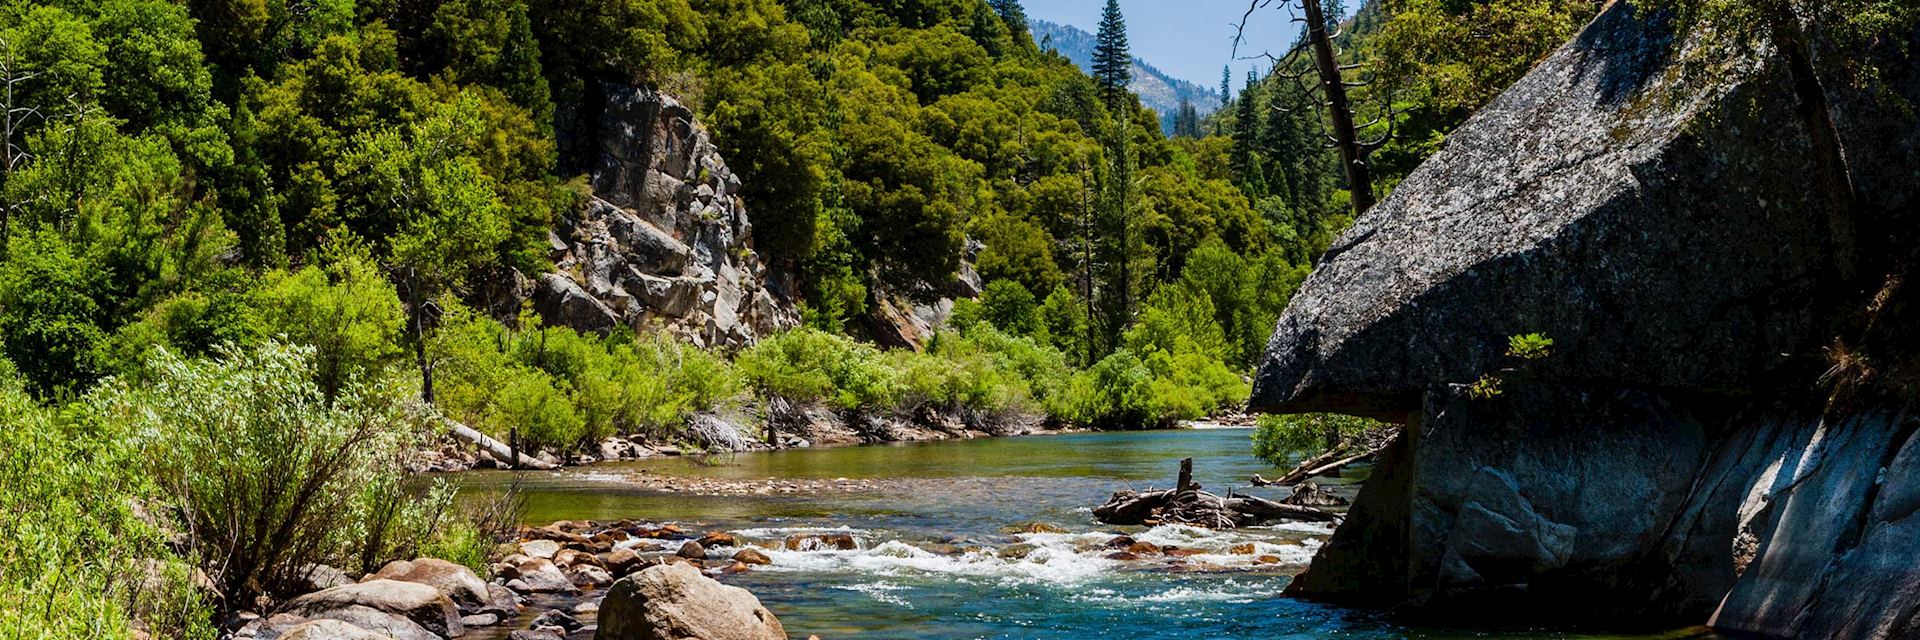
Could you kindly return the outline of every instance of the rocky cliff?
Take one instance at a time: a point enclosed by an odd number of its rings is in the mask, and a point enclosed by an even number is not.
[[[534,307],[545,321],[587,331],[607,331],[617,327],[665,329],[707,347],[737,347],[799,322],[790,291],[769,281],[766,269],[752,249],[751,228],[738,176],[728,169],[706,131],[695,123],[692,112],[667,95],[623,85],[605,85],[606,101],[599,115],[598,156],[590,172],[594,196],[582,208],[563,218],[548,238],[556,271],[539,277],[532,287]]]
[[[1447,145],[1334,244],[1284,313],[1256,377],[1253,406],[1266,411],[1334,411],[1406,422],[1408,435],[1386,452],[1348,520],[1288,592],[1302,596],[1431,612],[1520,611],[1554,622],[1711,623],[1722,630],[1781,637],[1914,637],[1920,634],[1920,453],[1915,420],[1897,399],[1832,404],[1816,380],[1830,362],[1822,349],[1856,314],[1834,301],[1865,300],[1881,279],[1836,280],[1827,218],[1788,72],[1765,47],[1739,54],[1672,33],[1662,20],[1616,2],[1581,33],[1449,138]],[[1827,87],[1858,192],[1859,235],[1874,277],[1911,264],[1912,206],[1920,160],[1920,121],[1908,110],[1920,93],[1919,66],[1876,51],[1883,74],[1832,83]],[[1533,331],[1556,340],[1550,356],[1519,367],[1507,353],[1507,336]],[[1491,373],[1505,380],[1498,395],[1469,393],[1469,384]],[[1906,297],[1890,283],[1875,305]]]

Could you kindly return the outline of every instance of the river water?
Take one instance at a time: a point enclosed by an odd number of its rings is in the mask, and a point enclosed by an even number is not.
[[[850,533],[859,543],[858,550],[768,550],[773,565],[722,579],[753,591],[798,639],[814,633],[826,640],[896,639],[1317,638],[1611,638],[1528,629],[1498,631],[1407,628],[1375,614],[1283,598],[1280,591],[1332,531],[1327,525],[1293,523],[1221,533],[1177,526],[1116,527],[1095,523],[1089,510],[1116,489],[1169,486],[1180,458],[1194,457],[1196,480],[1217,493],[1230,488],[1278,499],[1283,489],[1245,489],[1249,476],[1276,471],[1250,455],[1245,428],[1093,433],[753,453],[702,461],[672,457],[519,475],[532,524],[579,519],[678,522],[689,529],[727,529],[743,540],[775,546],[790,535],[821,531]],[[1199,552],[1184,558],[1110,559],[1102,544],[1118,535]],[[497,491],[513,480],[505,472],[468,472],[453,477],[469,493]],[[1366,470],[1322,483],[1350,497]],[[1711,638],[1694,629],[1638,638]],[[1042,522],[1066,533],[1009,533]]]

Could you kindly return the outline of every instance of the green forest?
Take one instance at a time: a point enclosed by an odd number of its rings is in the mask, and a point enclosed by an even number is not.
[[[1158,428],[1243,407],[1254,368],[1287,301],[1342,230],[1445,144],[1447,135],[1596,15],[1591,0],[1407,0],[1315,8],[1324,21],[1287,38],[1245,33],[1238,55],[1268,55],[1270,72],[1222,80],[1231,102],[1204,120],[1183,115],[1171,137],[1130,92],[1125,15],[1109,0],[1092,74],[1033,42],[1018,0],[21,0],[0,7],[0,453],[0,541],[1,572],[0,637],[212,637],[215,616],[292,594],[293,568],[320,561],[368,569],[423,553],[484,568],[498,522],[455,505],[449,490],[409,483],[402,452],[439,446],[449,420],[534,451],[582,452],[614,433],[680,443],[691,416],[718,411],[750,416],[771,398],[853,414],[953,413],[1032,416],[1056,426],[1102,429]],[[552,272],[547,231],[586,204],[602,82],[654,87],[691,108],[741,179],[757,253],[794,287],[804,325],[738,350],[707,350],[641,326],[600,334],[547,325],[530,309],[490,314],[474,297],[490,280]],[[978,271],[984,293],[954,301],[949,322],[919,350],[875,347],[865,323],[882,297],[933,303],[964,268]],[[1261,455],[1281,461],[1318,443],[1313,436],[1267,433]],[[1737,2],[1671,3],[1707,20],[1743,20]],[[1316,32],[1349,77],[1328,82],[1313,55]],[[1864,18],[1904,19],[1900,9],[1862,2]],[[1346,113],[1330,110],[1326,86],[1341,86]],[[1318,421],[1268,427],[1319,432]]]

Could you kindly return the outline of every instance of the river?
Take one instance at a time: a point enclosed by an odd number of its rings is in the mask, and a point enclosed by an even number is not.
[[[1248,453],[1248,429],[1202,430],[1090,433],[748,453],[718,459],[660,458],[520,475],[531,524],[580,519],[681,522],[693,529],[727,529],[745,541],[776,542],[798,532],[847,531],[859,542],[859,550],[768,551],[774,565],[723,580],[752,590],[798,639],[814,633],[826,640],[991,638],[1069,640],[1117,638],[1617,638],[1527,630],[1488,631],[1406,628],[1372,613],[1280,598],[1281,591],[1332,530],[1325,525],[1291,523],[1222,533],[1177,526],[1115,527],[1094,522],[1089,510],[1118,488],[1170,485],[1179,458],[1195,458],[1195,479],[1213,491],[1244,490],[1250,475],[1275,471]],[[1142,541],[1200,551],[1182,559],[1113,560],[1102,543],[1122,533]],[[469,472],[453,476],[466,492],[485,494],[505,487],[514,476],[504,472]],[[1323,483],[1350,497],[1365,469]],[[1066,533],[1007,533],[1035,522],[1060,528]],[[1640,638],[1707,638],[1696,629]],[[1282,488],[1251,490],[1278,499]]]

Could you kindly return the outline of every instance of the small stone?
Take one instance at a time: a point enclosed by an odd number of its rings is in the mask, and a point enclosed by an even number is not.
[[[732,534],[724,532],[710,532],[700,538],[699,541],[704,547],[735,547],[740,546],[735,538]]]
[[[1140,557],[1128,551],[1118,551],[1104,555],[1106,559],[1121,561],[1136,561]]]
[[[461,622],[464,627],[484,627],[496,625],[500,622],[500,616],[492,613],[477,613],[461,617]]]
[[[695,559],[704,558],[706,554],[705,548],[697,541],[688,540],[684,543],[675,554],[681,558]]]
[[[1065,529],[1055,525],[1035,521],[1037,522],[1026,522],[1002,528],[1002,533],[1019,534],[1061,534],[1068,533]]]
[[[1256,547],[1253,543],[1241,543],[1230,548],[1230,553],[1238,555],[1252,555],[1257,552]]]
[[[1133,537],[1125,535],[1119,535],[1107,541],[1104,546],[1108,548],[1123,549],[1129,548],[1137,542]]]
[[[1138,555],[1151,555],[1163,553],[1161,547],[1149,542],[1140,541],[1142,542],[1136,542],[1126,547],[1126,552]]]
[[[520,544],[520,553],[533,558],[552,559],[562,548],[560,543],[552,540],[542,539],[526,541]]]
[[[569,632],[577,630],[583,626],[581,622],[571,614],[558,609],[550,609],[537,616],[529,625],[534,628],[547,627],[558,627]]]
[[[735,561],[751,565],[768,565],[772,564],[771,558],[764,553],[756,549],[747,548],[739,550],[731,557]]]

